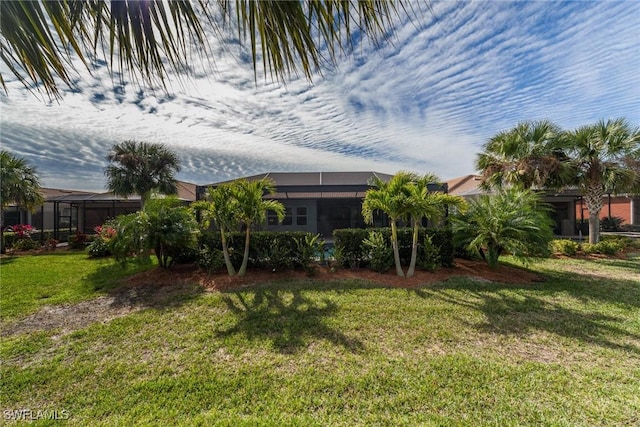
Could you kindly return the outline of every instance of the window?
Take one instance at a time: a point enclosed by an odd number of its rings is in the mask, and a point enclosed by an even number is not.
[[[299,225],[307,225],[307,208],[305,207],[298,207],[296,211],[296,224]]]
[[[292,225],[292,209],[290,208],[286,208],[285,211],[285,215],[284,219],[282,223],[284,225]]]
[[[267,213],[267,224],[271,226],[279,225],[278,224],[278,218],[275,212],[276,211],[269,210]]]

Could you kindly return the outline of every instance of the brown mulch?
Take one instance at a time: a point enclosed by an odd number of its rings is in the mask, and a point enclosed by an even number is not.
[[[208,291],[221,290],[228,290],[276,280],[287,279],[331,281],[359,279],[393,287],[412,288],[446,280],[458,276],[465,276],[488,282],[498,282],[524,284],[543,281],[541,276],[525,269],[501,265],[495,270],[490,270],[485,262],[457,259],[454,267],[441,269],[434,272],[417,271],[412,279],[396,276],[395,269],[383,274],[366,269],[335,269],[317,266],[314,275],[310,276],[303,271],[287,271],[277,272],[266,270],[251,270],[243,277],[230,277],[225,273],[209,273],[202,271],[191,265],[179,265],[167,270],[157,268],[130,277],[125,281],[132,286],[149,284],[162,285],[170,285],[178,283],[197,283]]]
[[[146,308],[154,307],[165,308],[203,292],[214,292],[245,288],[257,284],[286,279],[297,280],[332,281],[358,279],[386,286],[404,288],[414,288],[444,281],[452,277],[463,276],[471,277],[480,282],[496,282],[524,284],[542,281],[541,276],[523,269],[503,265],[495,270],[490,270],[484,262],[457,259],[454,267],[441,269],[435,272],[416,271],[415,277],[409,278],[398,277],[393,270],[383,274],[364,269],[332,269],[325,267],[317,267],[316,274],[310,277],[304,271],[291,271],[277,272],[262,270],[251,270],[243,277],[230,277],[225,273],[212,274],[198,270],[194,265],[176,265],[169,269],[157,268],[126,278],[123,286],[115,289],[106,295],[78,303],[47,306],[24,318],[2,325],[1,336],[7,336],[38,331],[59,330],[59,335],[64,335],[97,322],[106,322]]]

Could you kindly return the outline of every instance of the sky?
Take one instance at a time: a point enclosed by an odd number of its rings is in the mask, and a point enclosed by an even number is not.
[[[213,39],[210,61],[193,63],[195,72],[188,80],[173,75],[167,91],[160,88],[143,88],[129,81],[111,77],[105,63],[97,63],[91,73],[80,68],[73,88],[64,87],[62,100],[55,101],[28,91],[0,65],[9,90],[0,93],[0,146],[35,166],[44,187],[105,192],[104,170],[110,146],[128,140],[162,143],[177,153],[183,163],[178,179],[202,185],[266,172],[321,171],[374,171],[392,174],[400,170],[437,174],[443,180],[475,173],[474,162],[484,143],[499,131],[514,127],[519,121],[549,119],[568,130],[604,119],[623,117],[640,126],[640,1],[559,2],[533,1],[431,2],[431,8],[421,7],[411,19],[398,18],[393,37],[376,47],[364,38],[355,44],[353,51],[338,58],[336,66],[324,68],[310,80],[290,75],[284,83],[254,75],[247,46],[238,42],[232,31],[223,39]]]

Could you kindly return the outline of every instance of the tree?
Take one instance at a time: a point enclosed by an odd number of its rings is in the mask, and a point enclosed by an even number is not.
[[[435,223],[440,222],[446,213],[445,206],[461,206],[465,203],[462,198],[438,192],[430,192],[428,188],[429,183],[439,183],[439,178],[433,174],[427,174],[408,184],[408,211],[411,217],[412,233],[412,251],[410,264],[406,276],[411,278],[414,274],[417,257],[418,237],[423,218],[429,219]]]
[[[417,175],[409,172],[401,171],[392,177],[390,181],[386,182],[375,176],[370,183],[375,187],[366,191],[362,207],[362,212],[365,222],[369,224],[373,224],[373,215],[375,211],[381,211],[387,214],[389,218],[391,229],[391,241],[394,254],[394,259],[397,275],[401,277],[405,277],[400,261],[397,231],[398,221],[402,219],[406,220],[410,212],[408,204],[409,200],[408,184],[412,183],[418,179]]]
[[[40,182],[35,168],[29,165],[25,160],[12,155],[8,151],[2,150],[0,153],[0,252],[5,253],[6,249],[4,243],[4,211],[9,205],[14,204],[20,208],[29,210],[33,210],[44,203],[44,199],[40,191]]]
[[[182,76],[189,67],[189,62],[195,55],[205,59],[210,52],[208,38],[210,34],[220,38],[225,37],[224,27],[237,30],[237,36],[244,41],[248,39],[255,71],[260,55],[266,75],[268,69],[276,77],[301,70],[308,79],[325,61],[336,62],[336,53],[348,50],[355,35],[368,35],[375,42],[389,35],[399,11],[408,9],[400,2],[363,0],[357,1],[328,0],[320,1],[270,1],[228,0],[166,1],[44,1],[17,0],[1,2],[0,25],[0,57],[12,74],[27,87],[46,91],[49,95],[60,96],[57,77],[70,86],[73,79],[72,51],[87,69],[91,69],[92,61],[105,60],[112,71],[117,65],[122,73],[129,72],[136,82],[140,76],[145,82],[165,84],[169,69]],[[0,82],[5,85],[1,74]]]
[[[249,257],[250,235],[253,224],[263,224],[266,220],[267,212],[271,211],[275,212],[280,222],[284,219],[285,213],[285,208],[283,204],[274,200],[263,200],[264,194],[271,194],[275,193],[275,183],[271,179],[266,179],[250,181],[245,179],[236,181],[233,187],[233,196],[237,202],[236,218],[243,227],[245,231],[245,244],[243,260],[242,264],[238,272],[239,277],[245,275]]]
[[[604,195],[608,193],[620,193],[637,191],[640,187],[640,172],[637,166],[640,159],[640,129],[632,127],[626,120],[620,118],[613,120],[601,120],[595,124],[584,126],[563,134],[567,148],[566,152],[574,173],[568,183],[577,186],[584,198],[589,214],[589,243],[595,243],[599,242],[600,213],[604,204]]]
[[[234,196],[233,183],[227,184],[222,184],[215,188],[211,187],[208,188],[203,200],[200,200],[192,204],[193,208],[200,211],[203,215],[203,224],[205,228],[209,227],[212,219],[220,232],[224,259],[229,277],[236,275],[236,271],[230,259],[228,245],[227,232],[236,227],[238,223],[237,217],[238,205],[238,201]]]
[[[108,244],[117,259],[124,261],[133,255],[141,260],[149,250],[153,249],[159,265],[164,268],[169,268],[184,251],[195,246],[197,223],[190,208],[186,206],[175,196],[151,198],[142,210],[131,214],[117,217],[115,223],[115,235]]]
[[[549,121],[542,121],[522,122],[512,129],[507,131],[503,131],[492,137],[483,147],[483,151],[478,157],[476,165],[483,175],[483,186],[487,188],[508,185],[518,185],[526,189],[533,188],[557,187],[561,186],[568,173],[568,165],[562,149],[560,136],[561,131],[558,126]]]
[[[488,264],[493,269],[497,268],[499,258],[503,251],[510,253],[525,264],[530,259],[547,255],[549,243],[553,237],[553,223],[549,214],[549,206],[540,202],[538,195],[530,190],[524,190],[516,188],[503,189],[492,195],[483,195],[476,199],[470,200],[468,208],[464,212],[460,212],[451,217],[454,235],[454,242],[478,253]]]
[[[142,210],[144,205],[151,195],[152,191],[156,191],[162,194],[175,194],[177,190],[175,174],[180,171],[180,161],[177,155],[163,145],[132,141],[126,141],[119,144],[115,144],[106,159],[112,163],[105,168],[105,175],[107,179],[107,188],[116,195],[125,197],[135,194],[140,195]]]

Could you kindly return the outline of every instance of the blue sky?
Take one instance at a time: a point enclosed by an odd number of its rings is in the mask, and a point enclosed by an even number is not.
[[[104,191],[104,170],[109,146],[130,139],[166,144],[180,156],[184,167],[178,178],[200,184],[271,171],[318,171],[371,170],[388,173],[404,170],[437,173],[443,180],[474,172],[474,158],[489,137],[524,120],[551,119],[567,130],[607,118],[623,117],[640,126],[640,2],[519,2],[493,1],[489,2],[432,2],[432,8],[416,8],[418,15],[410,22],[400,18],[393,38],[376,49],[366,39],[357,44],[351,54],[340,58],[336,67],[326,68],[311,81],[293,75],[283,84],[259,77],[256,85],[252,65],[246,60],[248,50],[233,38],[212,41],[213,64],[194,63],[195,75],[187,81],[174,76],[168,93],[158,88],[140,88],[133,84],[112,79],[104,65],[97,65],[91,74],[81,69],[74,90],[66,90],[61,101],[53,103],[29,93],[2,68],[9,92],[0,96],[0,142],[3,148],[35,164],[46,187]]]

